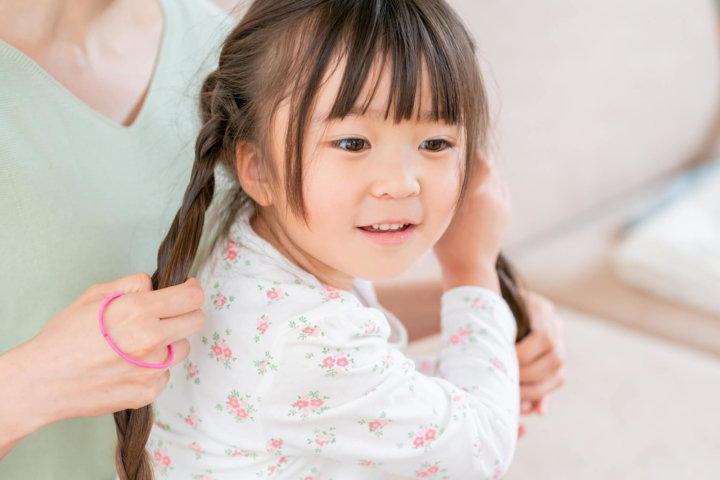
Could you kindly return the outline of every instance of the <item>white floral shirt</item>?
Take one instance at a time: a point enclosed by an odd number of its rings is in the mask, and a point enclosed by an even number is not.
[[[155,404],[156,422],[149,441],[158,479],[232,480],[249,479],[354,480],[383,478],[385,472],[412,477],[447,479],[500,479],[512,458],[517,440],[519,403],[518,368],[514,345],[516,329],[512,315],[502,297],[480,287],[460,287],[446,292],[442,299],[442,349],[435,377],[420,373],[398,348],[388,343],[391,327],[381,310],[364,306],[355,294],[321,285],[315,277],[297,267],[254,233],[244,213],[197,274],[206,292],[206,327],[191,339],[192,350],[187,360],[173,369],[170,383]]]

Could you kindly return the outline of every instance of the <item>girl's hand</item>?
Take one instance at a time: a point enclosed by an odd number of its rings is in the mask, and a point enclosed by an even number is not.
[[[12,418],[0,413],[0,446],[10,444],[45,425],[73,417],[102,415],[129,408],[139,408],[152,402],[162,391],[170,376],[168,369],[143,368],[129,363],[112,350],[100,331],[98,317],[101,304],[110,295],[121,292],[128,294],[112,301],[105,310],[105,327],[110,337],[120,349],[132,358],[149,363],[162,363],[168,359],[168,344],[173,344],[175,351],[174,365],[183,361],[189,353],[190,345],[186,337],[199,331],[205,323],[204,313],[200,309],[204,302],[204,294],[198,281],[192,278],[180,285],[153,292],[149,276],[141,272],[113,282],[93,286],[43,327],[34,338],[0,356],[0,384],[4,385],[0,398],[4,412],[12,412]]]
[[[441,266],[443,279],[443,287],[445,291],[459,286],[470,285],[479,286],[493,290],[499,294],[500,288],[495,266],[510,214],[510,200],[506,185],[499,177],[491,161],[478,157],[478,168],[469,186],[466,199],[456,213],[449,227],[434,247],[435,253]]]

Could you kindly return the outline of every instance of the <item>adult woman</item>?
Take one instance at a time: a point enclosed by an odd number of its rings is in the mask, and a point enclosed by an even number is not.
[[[97,327],[97,312],[102,299],[115,292],[137,293],[116,300],[107,310],[107,331],[121,349],[140,360],[157,364],[167,358],[166,344],[174,343],[177,363],[187,355],[186,337],[202,327],[202,293],[192,279],[180,286],[153,293],[147,275],[128,273],[153,270],[155,252],[177,206],[192,162],[191,141],[196,132],[195,95],[203,78],[212,66],[205,59],[231,26],[226,16],[203,0],[30,0],[23,2],[0,0],[0,221],[0,292],[0,381],[4,387],[0,396],[0,478],[110,478],[113,429],[110,417],[84,418],[151,403],[168,380],[167,370],[154,371],[127,364],[107,346]],[[534,368],[557,375],[559,355],[538,339],[535,359],[552,357],[554,368]],[[121,280],[95,286],[82,295],[89,285],[117,277]],[[535,318],[554,319],[553,314],[543,313]]]

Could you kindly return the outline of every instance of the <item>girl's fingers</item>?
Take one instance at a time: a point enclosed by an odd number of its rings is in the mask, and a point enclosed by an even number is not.
[[[526,364],[520,368],[519,375],[520,383],[537,383],[553,375],[562,367],[563,363],[562,359],[557,354],[556,350],[550,349],[542,356],[530,364]]]
[[[166,342],[171,343],[184,339],[200,331],[205,324],[205,315],[202,310],[199,309],[170,318],[163,318],[160,323],[160,327]]]
[[[205,300],[204,294],[199,282],[193,278],[189,278],[185,283],[155,291],[140,293],[141,296],[139,300],[147,310],[151,314],[159,318],[170,318],[199,309],[203,304]]]
[[[565,367],[563,367],[554,375],[539,383],[520,385],[520,391],[521,401],[537,401],[547,394],[563,385],[565,380]]]

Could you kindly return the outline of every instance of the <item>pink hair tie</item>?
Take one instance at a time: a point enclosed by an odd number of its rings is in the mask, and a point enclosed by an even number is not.
[[[108,343],[122,358],[131,363],[142,367],[151,368],[164,368],[168,367],[172,364],[174,357],[174,349],[172,344],[168,345],[170,357],[165,363],[159,364],[151,364],[138,361],[131,358],[121,351],[110,338],[104,327],[104,310],[111,301],[126,294],[122,293],[118,293],[107,298],[101,306],[99,314],[99,323],[101,331]]]

